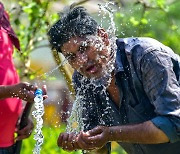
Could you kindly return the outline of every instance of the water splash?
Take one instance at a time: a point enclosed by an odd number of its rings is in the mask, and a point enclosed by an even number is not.
[[[115,6],[114,2],[108,2],[104,4],[98,4],[99,6],[99,16],[102,16],[101,21],[100,19],[101,27],[103,27],[103,22],[104,24],[104,25],[109,24],[108,28],[107,26],[107,31],[110,37],[114,37],[116,32],[116,28],[114,20],[114,16],[113,16],[116,11],[113,7],[112,9],[112,6]],[[107,23],[106,21],[108,20],[105,18],[109,18],[109,22]]]
[[[102,14],[103,11],[103,17],[101,21],[102,23],[104,19],[108,15],[110,19],[109,22],[109,26],[107,30],[107,32],[110,38],[110,44],[108,50],[111,56],[111,58],[108,62],[105,69],[104,75],[99,79],[92,78],[90,80],[83,76],[80,82],[82,83],[80,87],[76,89],[76,96],[72,109],[71,114],[68,120],[67,130],[65,131],[69,132],[73,132],[77,133],[84,129],[84,128],[88,126],[83,123],[84,118],[83,120],[82,116],[83,108],[87,102],[90,108],[94,103],[89,101],[88,102],[84,100],[84,96],[88,94],[87,93],[86,90],[90,87],[94,87],[93,91],[94,90],[95,92],[96,88],[100,87],[102,88],[100,94],[105,96],[106,100],[105,104],[105,108],[103,109],[103,113],[104,113],[101,117],[99,123],[100,124],[104,125],[105,123],[103,120],[105,116],[105,118],[111,121],[113,121],[113,117],[111,117],[108,113],[113,111],[111,111],[111,107],[109,103],[109,98],[107,95],[107,88],[111,82],[112,79],[111,76],[113,69],[114,71],[115,54],[116,49],[117,51],[116,39],[115,35],[116,29],[114,22],[113,15],[114,10],[108,6],[113,5],[112,2],[110,2],[103,5],[99,4],[99,14]],[[91,81],[87,85],[87,80]],[[99,48],[100,49],[96,51],[101,51],[101,49]],[[101,45],[97,46],[97,47],[101,47]],[[100,26],[102,26],[101,22]]]
[[[36,125],[34,137],[34,140],[36,140],[35,149],[34,147],[33,154],[40,154],[41,146],[43,143],[44,137],[42,133],[43,121],[42,117],[44,113],[44,107],[43,102],[42,91],[41,89],[37,89],[35,93],[35,95],[34,102],[35,102],[34,106],[36,110],[35,109],[32,113],[33,116],[36,120]]]
[[[80,96],[76,95],[75,101],[74,101],[71,114],[67,121],[68,121],[67,127],[66,128],[66,132],[70,132],[69,133],[71,132],[78,133],[82,130],[84,130],[84,125],[81,119],[82,111],[82,109],[81,109],[83,105],[81,100],[82,98],[82,96]]]
[[[44,76],[47,77],[49,76],[55,71],[59,68],[64,66],[64,65],[68,63],[67,59],[64,59],[60,64],[51,70],[42,74],[42,75],[37,76],[37,78],[40,78]]]
[[[70,116],[67,121],[68,122],[67,124],[66,131],[70,133],[71,132],[78,133],[82,130],[84,130],[84,126],[83,122],[81,118],[82,118],[82,107],[84,102],[83,101],[83,97],[80,93],[82,88],[83,89],[85,88],[81,87],[78,89],[77,90],[77,94],[76,92],[75,100],[73,104],[72,109]],[[81,81],[82,81],[82,82],[86,80],[84,77]]]

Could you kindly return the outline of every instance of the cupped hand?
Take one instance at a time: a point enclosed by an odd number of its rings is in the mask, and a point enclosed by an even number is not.
[[[63,149],[68,151],[72,151],[78,149],[79,149],[78,145],[76,141],[77,135],[74,133],[61,133],[58,138],[57,143],[57,145]]]
[[[90,130],[85,133],[84,132],[80,133],[77,140],[79,141],[77,142],[80,148],[86,150],[100,149],[101,148],[109,141],[109,137],[110,133],[109,127],[103,126],[98,126]]]
[[[57,141],[58,146],[61,147],[62,147],[62,149],[70,151],[78,149],[86,150],[90,150],[99,149],[103,147],[109,140],[109,138],[110,132],[108,127],[102,126],[98,126],[93,129],[86,132],[81,131],[79,134],[71,133],[61,133]]]

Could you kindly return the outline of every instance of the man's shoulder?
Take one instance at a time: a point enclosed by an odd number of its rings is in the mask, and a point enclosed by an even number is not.
[[[156,39],[148,37],[129,37],[127,38],[118,38],[116,41],[117,46],[121,46],[123,43],[125,46],[125,48],[130,48],[131,50],[134,46],[139,45],[145,47],[153,46],[154,47],[161,45],[163,45],[163,44],[156,40]]]
[[[165,45],[164,45],[155,39],[148,37],[131,37],[127,38],[120,38],[116,40],[117,48],[118,46],[118,51],[124,51],[126,55],[129,62],[131,62],[133,59],[133,64],[137,65],[136,66],[140,65],[141,59],[148,53],[152,51],[157,51],[157,52],[154,53],[158,53],[158,51],[159,51],[163,51],[161,50],[166,48]]]
[[[126,54],[131,55],[132,55],[132,53],[136,55],[137,53],[140,56],[142,56],[150,51],[159,50],[159,52],[162,48],[166,49],[167,47],[157,40],[149,37],[130,37],[128,38],[120,38],[116,40],[117,47],[121,50],[123,48],[125,50]]]

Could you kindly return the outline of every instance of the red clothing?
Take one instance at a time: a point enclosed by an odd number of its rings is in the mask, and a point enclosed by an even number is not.
[[[17,44],[16,45],[17,49],[19,44],[16,42],[19,42],[12,29],[10,26],[7,16],[7,14],[2,14],[2,10],[3,8],[1,2],[0,4],[0,85],[8,85],[15,84],[19,82],[19,78],[16,71],[13,61],[13,56],[12,58],[13,50],[13,45]],[[14,98],[9,98],[7,99],[0,100],[0,147],[6,147],[10,146],[15,143],[14,142],[14,133],[17,121],[22,109],[22,103],[20,99]]]
[[[11,26],[9,21],[9,17],[7,13],[5,12],[3,4],[0,2],[0,27],[3,27],[7,32],[8,33],[11,40],[14,46],[19,50],[20,50],[20,44],[18,39],[15,33],[14,32],[14,31]]]

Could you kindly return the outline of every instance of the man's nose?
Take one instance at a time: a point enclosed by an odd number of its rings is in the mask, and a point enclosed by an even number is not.
[[[86,53],[89,61],[90,60],[95,60],[97,55],[96,51],[93,47],[88,49],[87,48]]]
[[[85,53],[80,53],[82,54],[78,54],[78,61],[80,65],[88,62],[88,55]]]

